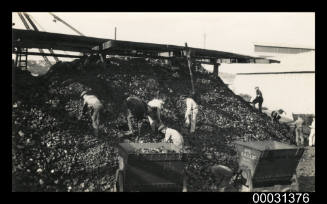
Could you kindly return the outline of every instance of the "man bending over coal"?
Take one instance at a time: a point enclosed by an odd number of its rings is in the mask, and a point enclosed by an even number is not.
[[[147,118],[149,116],[152,120],[153,121],[158,121],[160,117],[158,114],[158,110],[156,109],[151,108],[147,103],[138,97],[134,96],[130,96],[124,101],[123,106],[124,111],[127,119],[129,131],[124,135],[129,135],[134,133],[133,126],[132,128],[131,118],[133,117],[137,120],[138,130],[138,135],[136,139],[137,142],[140,135],[140,131],[142,120]]]
[[[83,114],[84,115],[89,108],[90,112],[90,113],[92,121],[92,125],[94,129],[94,135],[97,136],[98,136],[100,119],[100,113],[103,109],[103,106],[99,99],[94,95],[93,95],[86,91],[84,91],[81,94],[82,99],[83,97],[83,106],[82,111],[78,119],[80,120]]]

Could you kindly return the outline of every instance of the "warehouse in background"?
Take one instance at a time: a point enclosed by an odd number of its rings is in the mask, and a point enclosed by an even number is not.
[[[255,86],[259,86],[263,93],[264,97],[264,102],[263,106],[271,110],[283,108],[291,118],[292,113],[299,114],[315,114],[315,49],[302,46],[296,46],[269,44],[254,43],[254,56],[279,60],[281,64],[236,64],[222,63],[220,67],[221,77],[236,94],[240,94],[253,96]],[[224,79],[225,73],[234,74],[234,78],[230,76]]]

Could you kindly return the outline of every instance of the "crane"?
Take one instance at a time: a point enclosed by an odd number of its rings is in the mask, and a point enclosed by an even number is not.
[[[85,36],[85,35],[76,29],[72,26],[62,19],[60,18],[56,15],[51,12],[49,12],[50,15],[54,17],[54,22],[58,21],[57,20],[61,22],[62,23],[67,26],[81,36]],[[104,59],[102,54],[99,55],[100,57],[101,62],[104,62]],[[116,27],[115,29],[115,41],[116,39]],[[86,54],[84,53],[83,53],[84,55]]]
[[[31,30],[32,30],[25,19],[21,12],[18,12],[18,14],[21,20],[26,28],[26,29]],[[51,66],[52,65],[48,58],[47,57],[43,55],[43,57],[47,64]],[[26,53],[24,53],[26,56],[25,67],[27,67],[27,57]],[[41,49],[39,49],[40,53],[43,54],[44,54],[44,51]],[[21,55],[20,58],[21,59]],[[21,62],[21,60],[19,61]]]
[[[50,15],[54,17],[54,20],[52,21],[56,22],[57,20],[59,21],[68,27],[81,36],[85,36],[85,35],[72,26],[62,19],[56,15],[51,12],[49,12]],[[85,55],[85,53],[82,54]],[[102,55],[101,58],[102,60]]]
[[[24,15],[29,22],[32,26],[35,31],[40,31],[38,29],[30,17],[26,12],[23,12]],[[56,62],[60,62],[59,61],[58,57],[54,56],[53,56]],[[50,53],[54,55],[54,53],[52,49],[49,49]]]
[[[70,28],[77,33],[82,36],[86,36],[84,34],[79,31],[69,24],[60,18],[56,15],[51,12],[49,12],[50,15],[54,17],[54,22],[57,20],[61,22]]]
[[[41,27],[34,18],[25,12],[18,12],[18,14],[26,29],[31,30],[40,31],[36,25],[35,24],[35,23],[39,25]],[[81,36],[85,36],[85,35],[72,26],[62,19],[56,15],[51,12],[49,12],[50,15],[54,17],[54,21],[56,22],[57,20],[61,22],[77,33]],[[19,60],[20,58],[20,65],[23,61],[24,62],[26,63],[21,67],[27,67],[27,50],[23,52],[22,51],[24,50],[20,49]],[[39,52],[44,55],[42,55],[46,63],[51,66],[52,65],[48,58],[43,54],[45,54],[43,50],[44,49],[39,49]],[[53,56],[56,62],[59,62],[59,60],[57,56]],[[54,55],[56,55],[50,47],[49,52]],[[26,58],[25,60],[21,60],[21,57],[24,55]],[[18,54],[16,58],[18,59]],[[29,21],[30,25],[28,23]],[[31,24],[32,28],[30,26]],[[27,18],[27,22],[26,20]]]

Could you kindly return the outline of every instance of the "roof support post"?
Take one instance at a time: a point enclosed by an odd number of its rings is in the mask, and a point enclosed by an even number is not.
[[[104,69],[106,67],[105,58],[104,59],[105,54],[102,52],[100,52],[99,55],[102,66]]]
[[[16,53],[15,67],[16,69],[18,65],[18,53]],[[20,48],[18,46],[17,48],[17,52],[20,52]]]
[[[82,64],[84,67],[88,64],[90,55],[89,54],[88,52],[85,56],[86,56],[85,59],[84,59]]]
[[[211,59],[210,61],[213,65],[214,66],[213,69],[213,74],[216,78],[217,76],[218,78],[219,70],[220,63],[217,62],[217,59]]]
[[[187,60],[190,74],[192,89],[192,93],[194,94],[195,92],[193,79],[192,68],[191,55],[191,51],[188,47],[186,42],[185,45],[186,56]]]
[[[213,75],[218,77],[219,71],[219,69],[220,63],[216,63],[214,64]]]
[[[104,63],[104,59],[102,53],[99,53],[100,60],[103,64]]]

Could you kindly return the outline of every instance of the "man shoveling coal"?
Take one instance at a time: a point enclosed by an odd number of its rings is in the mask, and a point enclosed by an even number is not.
[[[198,111],[198,104],[195,102],[200,100],[198,98],[200,97],[197,94],[193,93],[190,96],[185,99],[186,106],[185,117],[185,125],[186,127],[190,127],[190,133],[194,133],[196,128],[197,117]]]
[[[89,110],[90,116],[92,120],[92,126],[94,130],[94,135],[97,136],[98,136],[99,131],[100,117],[100,113],[101,113],[103,109],[103,105],[97,97],[97,96],[94,95],[87,91],[83,91],[80,96],[83,98],[83,107],[80,115],[78,118],[79,121],[85,113]]]
[[[166,127],[165,125],[161,124],[158,129],[158,131],[164,135],[163,143],[164,142],[170,143],[168,142],[170,142],[177,146],[178,148],[182,149],[184,145],[184,142],[183,137],[177,130],[170,128]]]
[[[147,103],[138,97],[134,96],[130,96],[124,101],[123,106],[124,113],[127,119],[127,120],[129,131],[124,133],[124,135],[130,135],[134,133],[131,120],[132,118],[136,119],[138,128],[138,135],[136,139],[137,142],[140,136],[140,133],[142,121],[144,119],[149,119],[151,126],[152,126],[159,123],[160,119],[160,111],[157,107],[148,105]]]

